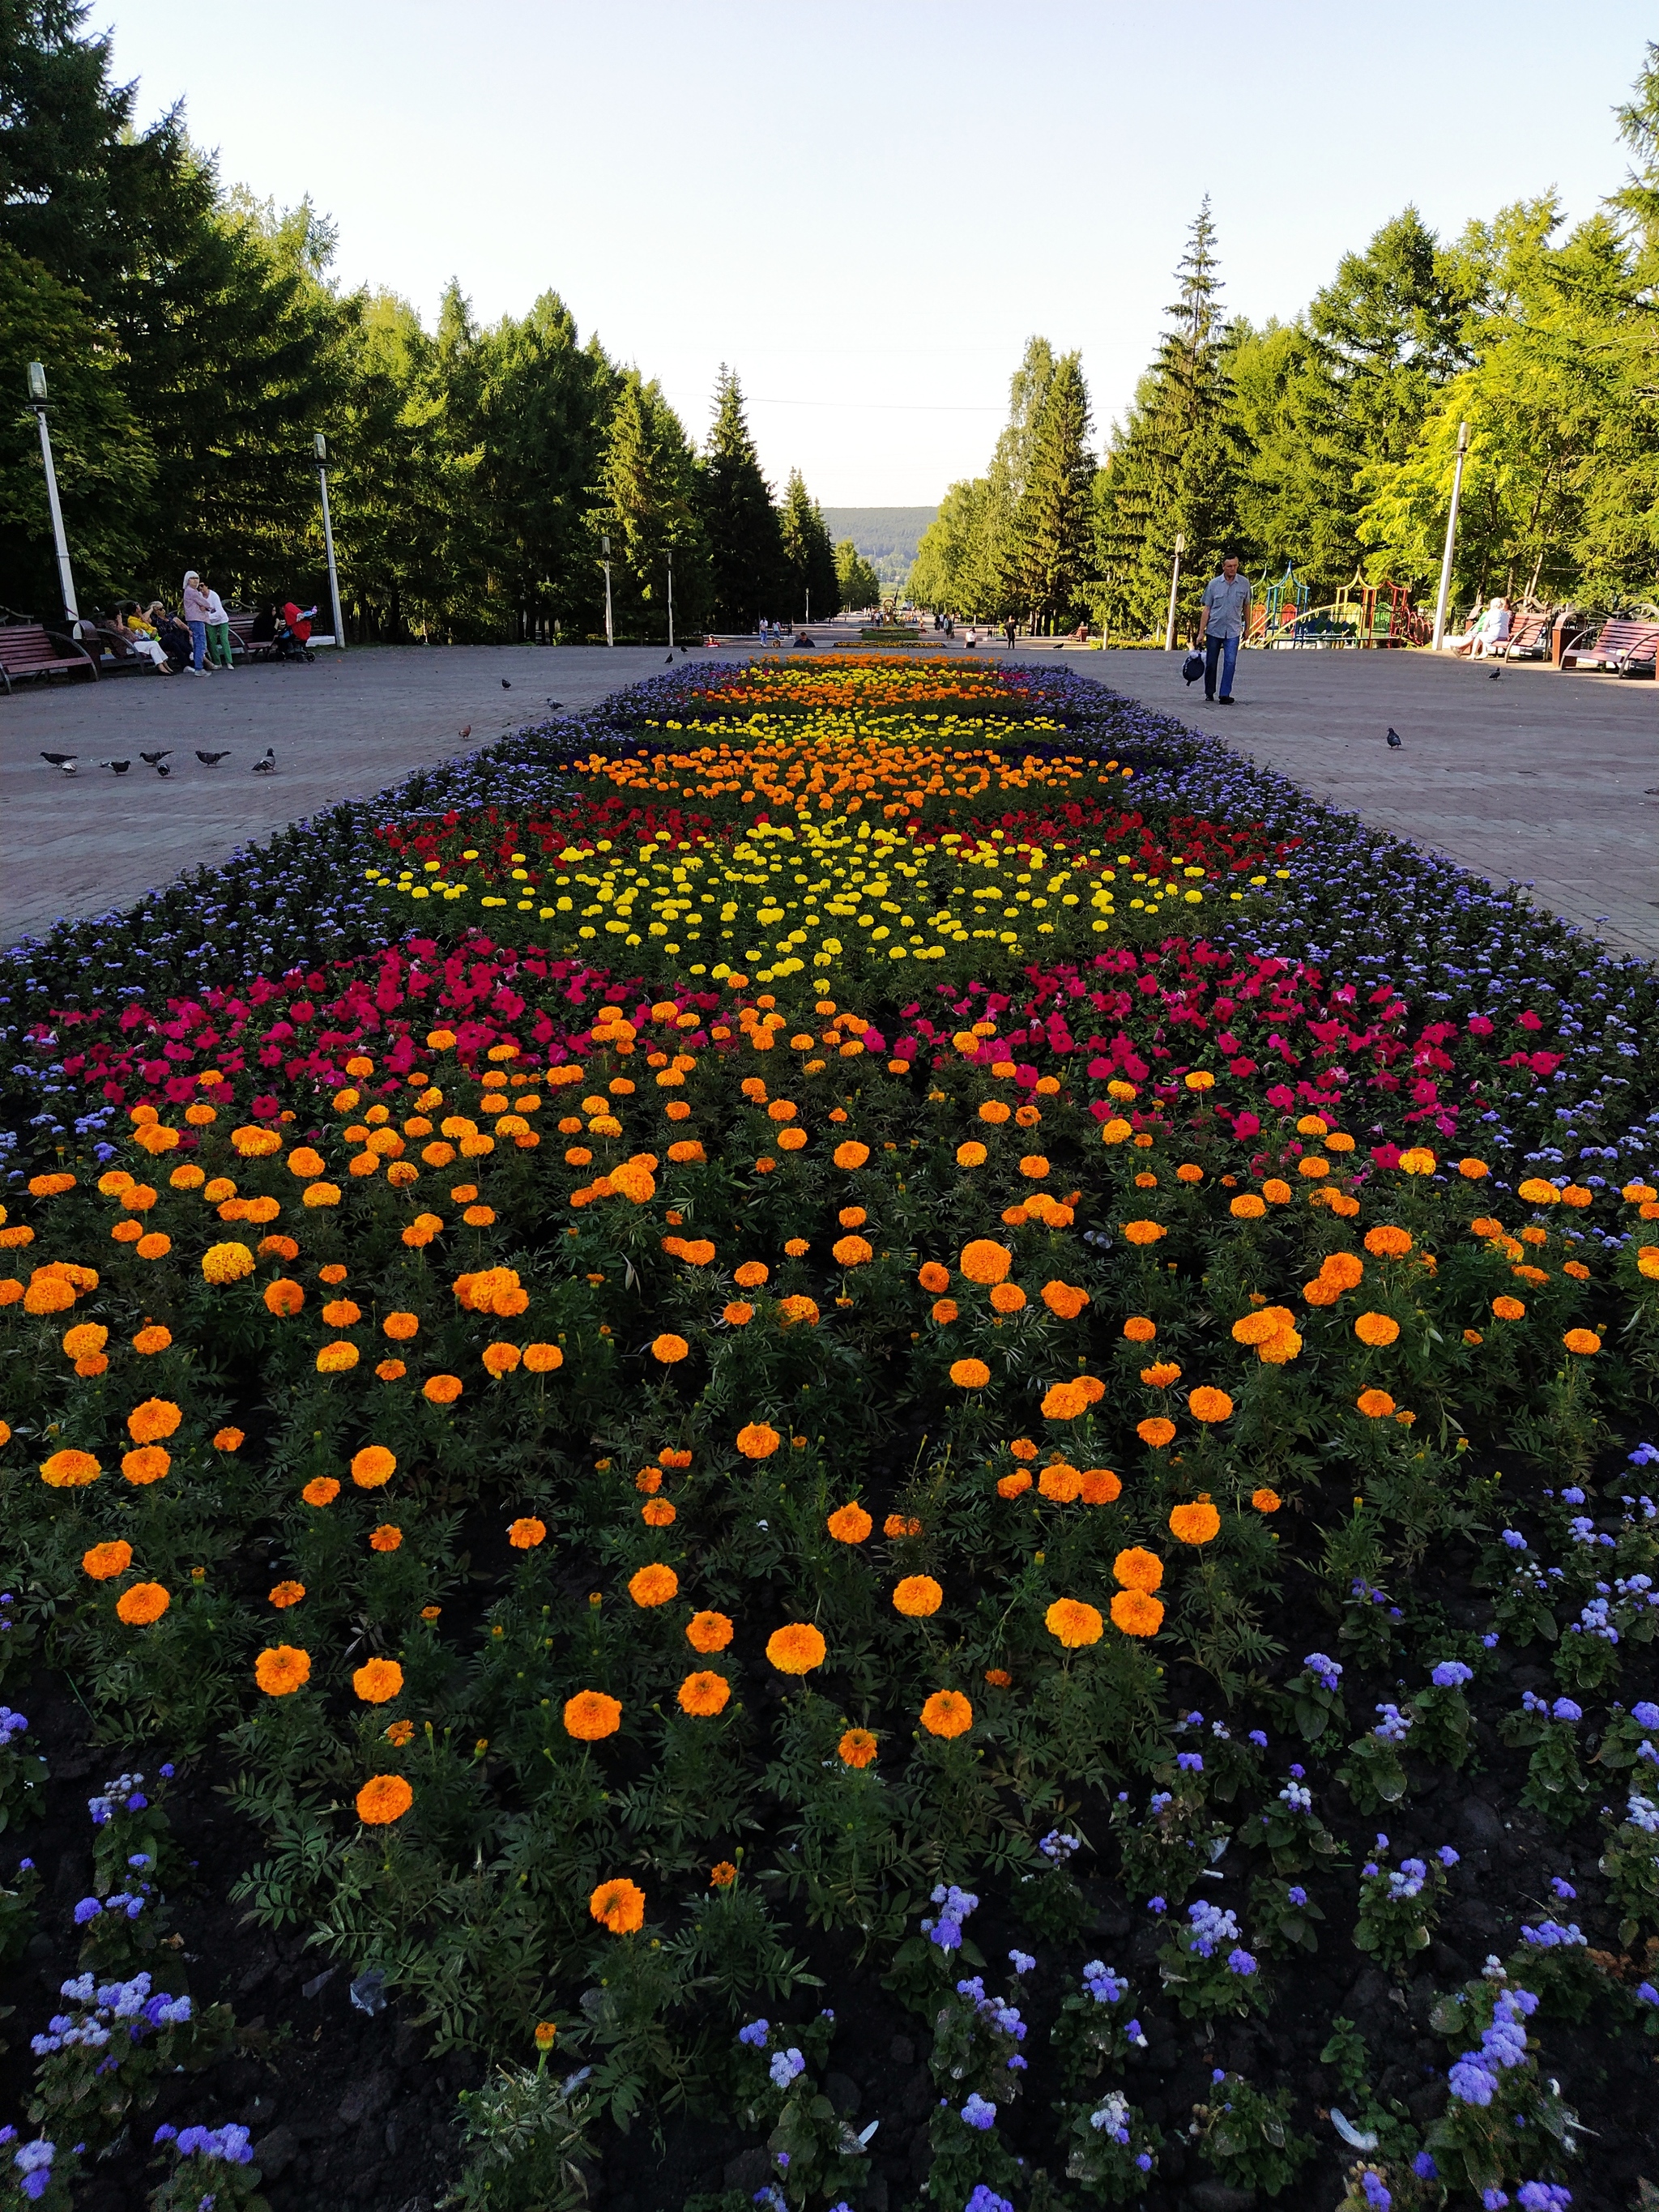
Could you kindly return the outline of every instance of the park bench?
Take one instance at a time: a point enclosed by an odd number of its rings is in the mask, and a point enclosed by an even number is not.
[[[1504,659],[1515,659],[1547,658],[1550,649],[1550,618],[1547,613],[1525,613],[1516,619],[1508,639],[1498,651]]]
[[[0,676],[9,694],[18,679],[87,671],[96,682],[100,672],[95,659],[77,642],[33,623],[0,623]]]
[[[1654,676],[1656,653],[1659,648],[1659,623],[1616,617],[1604,622],[1590,643],[1591,631],[1589,628],[1575,635],[1562,653],[1562,669],[1600,669],[1624,677]]]
[[[250,611],[231,613],[228,619],[232,635],[233,659],[239,652],[250,661],[274,657],[276,649],[274,636],[254,637],[252,634],[260,619],[257,612]]]

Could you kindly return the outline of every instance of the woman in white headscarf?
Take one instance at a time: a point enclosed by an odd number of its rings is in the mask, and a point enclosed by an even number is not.
[[[193,569],[186,573],[183,580],[181,609],[182,617],[190,629],[192,642],[192,659],[189,672],[199,677],[204,673],[208,623],[211,614],[210,601],[202,586],[198,573]]]

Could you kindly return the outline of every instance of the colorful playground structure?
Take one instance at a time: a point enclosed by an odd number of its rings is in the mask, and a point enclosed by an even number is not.
[[[1253,603],[1245,641],[1248,646],[1271,648],[1390,647],[1420,647],[1428,644],[1433,624],[1428,612],[1412,605],[1412,586],[1392,582],[1368,583],[1359,573],[1326,605],[1310,606],[1309,586],[1289,563],[1281,576],[1266,582]]]

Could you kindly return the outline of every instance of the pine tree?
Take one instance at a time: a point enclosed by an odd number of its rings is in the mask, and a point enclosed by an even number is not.
[[[1093,559],[1091,495],[1095,465],[1086,444],[1090,426],[1090,405],[1079,354],[1073,351],[1054,364],[1024,459],[1022,489],[1013,514],[1005,569],[1009,591],[1034,629],[1051,629],[1057,620],[1068,625],[1080,610]]]
[[[747,427],[737,374],[722,364],[717,383],[715,416],[705,447],[697,484],[697,507],[708,547],[714,622],[720,628],[748,632],[787,593],[787,565],[779,520]]]
[[[666,636],[669,560],[672,559],[676,634],[681,636],[705,627],[708,609],[708,563],[706,541],[694,507],[696,477],[696,459],[682,426],[655,380],[646,383],[636,369],[628,371],[607,430],[595,505],[587,520],[595,558],[601,533],[611,537],[615,612],[618,634],[656,638]]]
[[[779,611],[792,624],[805,621],[810,609],[816,608],[817,619],[827,620],[838,611],[841,603],[836,558],[822,510],[808,492],[799,469],[791,471],[780,516],[780,525],[787,565],[786,599]]]
[[[1137,392],[1126,423],[1116,429],[1097,496],[1097,553],[1103,583],[1099,597],[1105,623],[1145,634],[1163,628],[1176,534],[1184,538],[1182,611],[1189,614],[1225,546],[1237,535],[1242,440],[1228,367],[1232,337],[1221,314],[1213,226],[1206,198],[1177,269],[1180,295],[1165,312],[1174,322]]]

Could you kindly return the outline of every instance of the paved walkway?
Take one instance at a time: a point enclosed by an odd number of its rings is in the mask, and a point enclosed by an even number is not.
[[[370,796],[420,765],[467,751],[545,712],[550,697],[578,710],[663,666],[663,648],[410,647],[321,653],[308,668],[252,667],[200,680],[133,677],[0,698],[0,942],[41,932],[60,915],[99,913],[345,796]],[[1066,650],[1066,668],[1174,713],[1373,823],[1497,879],[1531,881],[1540,904],[1598,930],[1608,946],[1659,959],[1659,690],[1519,664],[1492,684],[1481,669],[1412,653],[1255,653],[1242,657],[1234,708],[1211,710],[1182,683],[1174,655]],[[80,752],[83,765],[72,780],[40,760],[42,749]],[[176,773],[163,781],[137,756],[166,745]],[[254,779],[249,771],[267,744],[276,747],[278,774]],[[109,756],[133,759],[125,777],[91,765]],[[195,748],[230,751],[216,770],[197,763]],[[1397,752],[1383,742],[1391,724],[1406,741]]]

